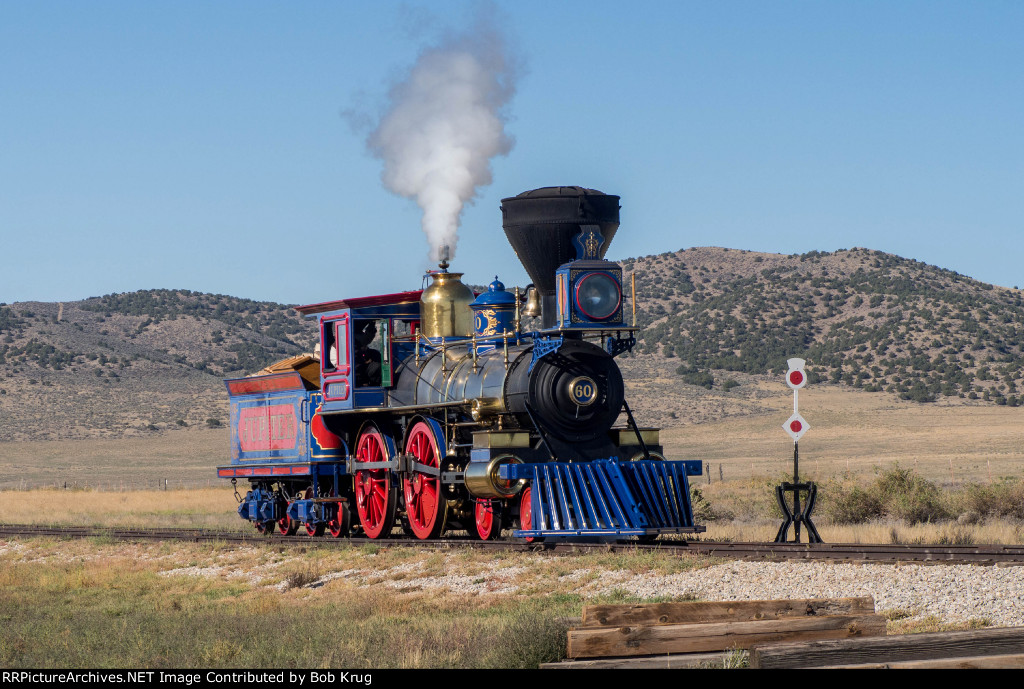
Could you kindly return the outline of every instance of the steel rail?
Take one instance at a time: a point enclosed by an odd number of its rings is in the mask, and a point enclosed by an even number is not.
[[[555,540],[539,543],[527,543],[517,540],[479,541],[464,536],[426,541],[410,538],[369,539],[361,537],[341,538],[312,538],[306,535],[283,536],[278,533],[263,535],[256,532],[226,531],[192,528],[171,529],[11,524],[0,524],[0,537],[104,538],[118,540],[141,540],[243,543],[254,544],[357,547],[361,546],[433,548],[440,549],[468,548],[494,550],[532,551],[555,554],[597,552],[662,552],[675,555],[697,555],[728,559],[793,560],[849,562],[1024,565],[1024,545],[974,544],[967,545],[925,544],[832,544],[721,542],[697,540],[648,543],[633,542],[562,542]]]

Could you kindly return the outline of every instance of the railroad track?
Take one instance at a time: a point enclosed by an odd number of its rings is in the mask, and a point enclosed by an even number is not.
[[[453,538],[431,541],[412,539],[372,540],[358,537],[337,539],[302,536],[261,535],[255,532],[219,531],[200,529],[176,529],[0,524],[0,536],[75,538],[103,538],[117,540],[139,540],[244,543],[248,544],[269,543],[289,546],[298,544],[328,547],[370,545],[385,547],[408,547],[445,549],[464,548],[549,552],[556,553],[599,551],[660,551],[676,554],[696,554],[732,559],[807,560],[847,562],[967,563],[995,565],[1024,565],[1024,545],[953,545],[746,543],[699,541],[670,541],[648,544],[634,542],[616,543],[565,543],[553,542],[528,544],[520,541],[482,541],[465,538]]]

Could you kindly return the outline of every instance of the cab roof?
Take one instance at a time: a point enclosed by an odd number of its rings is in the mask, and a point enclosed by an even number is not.
[[[392,306],[411,303],[418,303],[423,290],[416,290],[391,294],[366,297],[359,297],[295,307],[296,311],[304,316],[308,316],[347,309],[357,309],[369,307]]]

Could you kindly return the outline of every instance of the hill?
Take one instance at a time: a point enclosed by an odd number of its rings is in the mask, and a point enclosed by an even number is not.
[[[786,370],[786,359],[797,355],[808,361],[810,383],[827,382],[872,392],[884,391],[913,402],[976,401],[1013,406],[1024,403],[1022,356],[1024,349],[1024,301],[1020,290],[992,286],[935,266],[869,249],[856,249],[788,256],[717,248],[696,248],[623,261],[628,279],[634,273],[640,298],[638,324],[644,327],[634,354],[640,369],[672,370],[681,384],[728,392],[743,379],[736,374],[777,375]]]
[[[669,427],[767,412],[766,400],[777,395],[788,357],[806,358],[811,382],[890,396],[899,401],[953,405],[1019,405],[1024,403],[1024,303],[1020,290],[992,286],[935,266],[868,249],[784,255],[705,247],[623,260],[627,281],[635,274],[639,298],[637,349],[620,360],[629,388],[629,399],[641,423]],[[140,436],[227,421],[227,403],[221,378],[253,373],[272,361],[313,349],[316,326],[285,305],[177,290],[149,290],[60,304],[29,302],[0,306],[0,440]]]
[[[155,431],[226,422],[227,407],[222,378],[249,374],[278,359],[313,349],[316,326],[285,305],[179,290],[149,290],[94,298],[71,303],[24,302],[0,307],[0,410],[6,422],[0,426],[0,440],[48,439],[145,435]]]

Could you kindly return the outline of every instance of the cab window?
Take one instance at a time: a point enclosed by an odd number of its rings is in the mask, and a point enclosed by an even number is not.
[[[335,371],[339,369],[343,372],[347,371],[348,358],[347,354],[348,332],[348,323],[346,318],[342,320],[325,322],[323,325],[322,336],[323,343],[321,355],[323,357],[322,365],[323,371]]]

